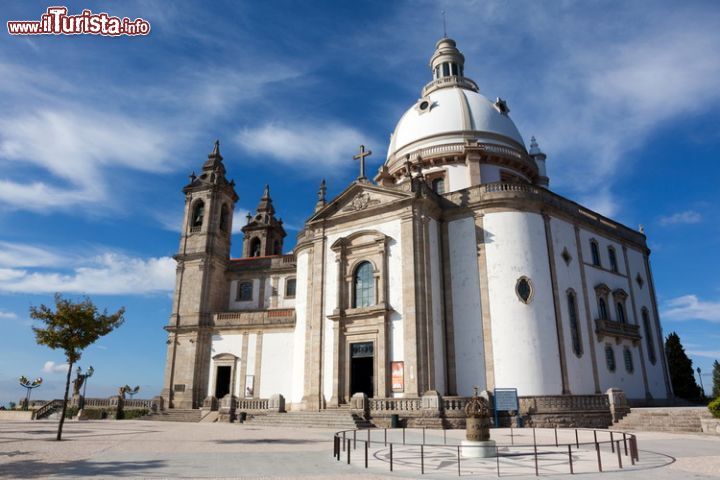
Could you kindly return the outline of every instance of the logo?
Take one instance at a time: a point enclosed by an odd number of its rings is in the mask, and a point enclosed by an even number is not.
[[[60,6],[48,7],[39,21],[8,21],[7,26],[9,35],[77,35],[84,34],[108,36],[125,36],[148,35],[151,29],[149,22],[141,18],[133,20],[126,17],[122,18],[109,15],[105,12],[95,13],[88,9],[84,9],[79,15],[68,15],[68,7]]]

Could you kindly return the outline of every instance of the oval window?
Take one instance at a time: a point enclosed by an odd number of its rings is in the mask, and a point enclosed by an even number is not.
[[[429,102],[427,101],[422,101],[419,106],[420,109],[422,110],[426,110],[429,106]]]
[[[528,304],[531,301],[533,293],[533,289],[530,280],[526,277],[522,277],[518,279],[516,286],[516,293],[521,302]]]

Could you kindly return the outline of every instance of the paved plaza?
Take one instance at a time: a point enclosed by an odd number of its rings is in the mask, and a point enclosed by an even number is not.
[[[0,424],[0,478],[67,478],[90,477],[163,478],[278,478],[349,479],[420,478],[419,447],[401,447],[401,431],[389,432],[389,442],[396,442],[393,473],[389,472],[389,453],[384,444],[384,431],[380,428],[372,432],[368,469],[364,469],[364,433],[357,435],[357,449],[353,450],[350,466],[344,451],[340,462],[333,458],[333,431],[318,429],[293,430],[237,424],[215,424],[136,421],[94,421],[66,423],[63,442],[55,442],[56,423],[50,421],[8,422]],[[539,460],[541,477],[546,478],[628,478],[635,479],[720,478],[720,438],[698,434],[677,434],[637,432],[640,461],[633,467],[624,455],[623,471],[618,470],[615,456],[609,450],[602,452],[602,463],[614,472],[569,474],[565,458],[550,449]],[[425,447],[425,478],[456,478],[453,446],[443,447]],[[502,456],[501,476],[513,478],[535,478],[533,455]],[[484,473],[489,478],[496,478],[495,459],[472,464],[462,460],[463,476],[473,479]],[[596,472],[596,451],[582,448],[573,452],[577,472]],[[439,431],[427,430],[426,442],[451,444],[462,437],[462,431],[449,431],[446,440]],[[532,443],[532,429],[514,430],[513,442],[521,444]],[[538,442],[553,443],[552,430],[538,431]],[[406,441],[410,443],[421,440],[421,431],[408,431]],[[503,445],[509,438],[509,430],[492,432]],[[560,431],[560,443],[571,433]]]

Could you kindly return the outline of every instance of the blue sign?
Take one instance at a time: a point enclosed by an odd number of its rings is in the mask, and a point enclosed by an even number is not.
[[[498,412],[503,411],[519,411],[519,402],[516,388],[496,388],[494,391],[494,402],[493,400],[495,427],[497,428],[499,424]]]

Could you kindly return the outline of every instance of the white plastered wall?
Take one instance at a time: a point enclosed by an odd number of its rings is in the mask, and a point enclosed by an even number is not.
[[[585,270],[591,314],[593,318],[593,326],[599,315],[598,305],[595,286],[601,283],[607,285],[611,292],[617,289],[622,289],[630,295],[631,287],[626,273],[625,260],[621,244],[596,232],[581,228],[580,233],[581,246],[585,263]],[[640,346],[633,346],[631,341],[624,339],[619,343],[613,338],[606,337],[599,341],[594,334],[600,388],[603,392],[612,387],[619,388],[623,390],[628,398],[637,399],[645,399],[645,392],[640,361]],[[632,299],[628,296],[625,302],[626,321],[631,324],[638,324],[639,314],[632,310]],[[626,345],[631,349],[634,369],[631,373],[626,371],[623,356],[623,350]],[[592,264],[591,238],[598,242],[601,264],[600,268]],[[616,366],[615,371],[609,371],[605,346],[610,344],[614,352]],[[611,293],[608,299],[608,314],[610,320],[617,321],[617,310]],[[618,272],[611,271],[608,249],[609,245],[615,249],[618,266]]]
[[[594,341],[594,326],[592,331],[588,331],[586,311],[584,298],[580,265],[578,257],[574,225],[567,222],[553,217],[551,221],[555,269],[558,288],[558,296],[564,336],[564,344],[569,384],[568,388],[572,394],[595,394],[595,389],[590,342]],[[573,344],[567,295],[568,289],[574,290],[575,294],[577,317],[581,340],[582,348],[580,356],[576,355],[573,349]],[[563,260],[562,253],[566,248],[572,260],[567,263]]]
[[[305,352],[307,316],[307,305],[309,293],[308,288],[308,284],[309,280],[308,275],[310,260],[309,249],[304,249],[297,256],[297,286],[295,303],[296,313],[296,324],[293,334],[292,365],[287,369],[292,371],[291,385],[292,385],[291,393],[289,397],[291,403],[298,404],[302,402],[304,390]]]
[[[491,314],[495,380],[496,387],[517,387],[519,395],[553,395],[562,393],[562,382],[559,365],[559,353],[554,311],[553,295],[545,235],[544,221],[539,214],[524,212],[487,213],[484,217],[488,271],[488,282]],[[521,303],[516,293],[517,280],[523,276],[530,278],[533,286],[534,293],[530,304]]]
[[[449,222],[448,226],[450,271],[452,294],[455,358],[458,395],[471,395],[475,385],[479,386],[482,391],[486,386],[482,317],[475,223],[473,216]]]
[[[287,399],[293,398],[292,392],[293,378],[293,370],[289,366],[293,360],[293,355],[294,343],[293,332],[279,332],[275,333],[264,333],[262,339],[261,372],[260,390],[259,393],[260,398],[269,398],[275,394],[281,394]]]

